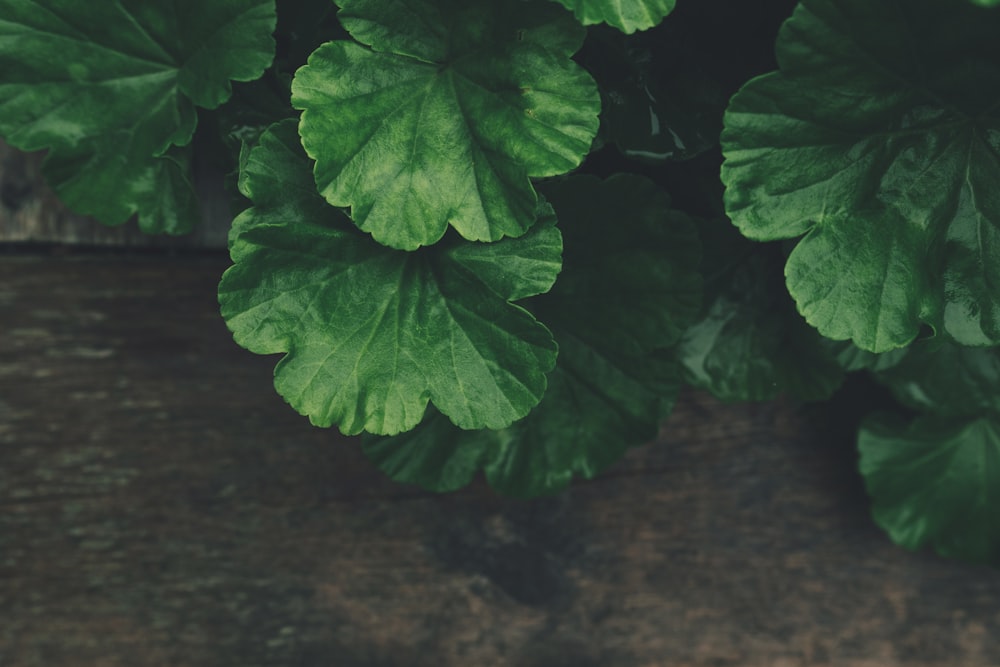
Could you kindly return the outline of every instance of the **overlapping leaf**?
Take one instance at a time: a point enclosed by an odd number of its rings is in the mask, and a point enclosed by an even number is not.
[[[896,542],[912,550],[928,544],[944,555],[1000,565],[1000,350],[963,347],[937,339],[914,344],[903,358],[874,374],[904,405],[922,413],[909,424],[890,414],[874,414],[863,423],[859,438],[860,468],[873,501],[873,516]]]
[[[656,25],[674,9],[677,0],[555,0],[573,12],[576,17],[585,25],[606,23],[626,33],[630,34],[638,30],[645,30]]]
[[[549,377],[548,389],[541,403],[525,418],[502,431],[480,432],[458,431],[441,419],[432,419],[404,437],[371,440],[365,451],[392,478],[443,491],[465,485],[482,468],[492,486],[507,495],[532,496],[564,488],[575,475],[589,479],[621,457],[628,446],[646,442],[655,436],[660,418],[668,412],[680,383],[680,367],[670,348],[697,313],[700,301],[699,250],[695,229],[687,217],[670,209],[668,198],[644,178],[618,175],[602,182],[592,177],[575,177],[545,186],[544,193],[552,202],[565,233],[565,268],[552,291],[531,301],[530,307],[553,331],[560,346],[558,365]]]
[[[872,499],[874,518],[898,545],[913,550],[930,544],[941,555],[1000,566],[1000,422],[996,415],[967,419],[931,414],[920,417],[908,424],[884,415],[873,416],[863,424],[859,439],[860,469]]]
[[[993,348],[972,348],[931,340],[914,344],[901,360],[887,368],[876,370],[875,377],[889,388],[898,400],[911,409],[930,412],[951,417],[975,417],[990,413],[1000,414],[1000,350]]]
[[[842,382],[844,374],[833,352],[818,333],[804,322],[783,288],[781,270],[783,258],[776,247],[753,249],[750,242],[742,238],[727,219],[704,221],[700,228],[705,255],[706,285],[706,307],[702,319],[686,331],[679,351],[687,381],[726,401],[757,401],[771,399],[783,392],[802,400],[821,400],[829,397]]]
[[[921,0],[905,3],[863,0],[803,0],[780,32],[777,48],[780,71],[751,80],[729,103],[723,136],[727,212],[746,236],[762,241],[804,236],[790,256],[786,268],[788,288],[806,319],[828,337],[851,340],[864,349],[881,352],[908,344],[925,324],[966,344],[982,345],[1000,341],[1000,292],[992,288],[1000,279],[1000,195],[995,185],[1000,178],[1000,16],[968,4]]]
[[[137,0],[89,3],[72,0],[0,0],[0,134],[11,144],[25,150],[49,149],[44,168],[48,180],[65,204],[109,224],[119,224],[138,211],[140,226],[146,231],[180,233],[189,230],[196,212],[185,155],[170,147],[189,143],[196,127],[196,107],[215,108],[230,95],[230,82],[257,78],[273,58],[274,0],[230,0],[160,3]]]
[[[490,241],[522,235],[534,223],[537,196],[528,178],[561,174],[579,165],[598,129],[599,95],[591,77],[568,57],[582,44],[583,31],[568,14],[554,5],[513,0],[417,0],[405,3],[388,3],[375,0],[341,0],[340,21],[361,44],[335,40],[318,49],[294,79],[292,104],[303,111],[300,131],[306,151],[316,160],[315,179],[320,191],[333,206],[350,207],[354,222],[383,244],[406,250],[437,242],[451,224],[465,239]]]
[[[548,290],[560,267],[561,240],[548,207],[539,208],[539,222],[526,236],[490,244],[447,242],[414,253],[388,249],[355,229],[341,212],[327,205],[314,189],[309,163],[298,142],[294,121],[286,121],[265,133],[246,159],[240,185],[254,205],[235,220],[230,249],[234,264],[223,276],[219,290],[222,312],[238,343],[259,354],[287,353],[274,371],[277,392],[318,426],[338,425],[343,432],[393,434],[413,428],[421,419],[429,401],[461,428],[503,428],[526,414],[542,398],[557,349],[549,331],[511,301]]]

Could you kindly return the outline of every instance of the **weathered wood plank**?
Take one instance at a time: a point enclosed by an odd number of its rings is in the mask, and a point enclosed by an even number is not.
[[[225,258],[0,257],[0,664],[18,667],[427,666],[607,667],[698,666],[983,666],[1000,664],[1000,573],[897,549],[872,525],[854,463],[849,422],[783,402],[727,407],[698,392],[687,393],[656,445],[636,450],[604,477],[552,498],[523,502],[498,498],[480,483],[453,495],[431,495],[386,481],[366,463],[355,441],[310,426],[283,403],[269,385],[273,360],[237,349],[218,317],[213,290]]]
[[[207,167],[200,170],[196,180],[201,198],[203,221],[191,234],[179,237],[145,235],[132,221],[118,227],[109,227],[68,210],[56,197],[46,183],[40,171],[45,152],[25,153],[12,148],[0,141],[0,242],[28,242],[82,245],[185,248],[190,247],[224,248],[230,219],[226,197],[221,187],[220,176]]]

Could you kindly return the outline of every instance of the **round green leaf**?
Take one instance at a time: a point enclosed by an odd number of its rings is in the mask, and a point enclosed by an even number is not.
[[[59,197],[72,208],[109,224],[120,224],[138,211],[140,225],[145,231],[188,232],[195,216],[193,191],[176,154],[164,157],[172,145],[188,144],[196,127],[196,106],[214,108],[229,98],[232,82],[256,79],[273,58],[274,0],[239,0],[155,2],[140,0],[90,3],[73,0],[0,0],[0,133],[11,144],[25,150],[49,149],[43,169]]]
[[[638,176],[617,175],[604,181],[578,176],[545,187],[565,231],[564,270],[551,291],[532,300],[528,306],[552,328],[560,349],[557,367],[550,375],[544,399],[528,416],[503,430],[487,432],[461,431],[432,418],[404,438],[372,439],[365,444],[366,454],[392,478],[445,492],[467,483],[478,469],[483,469],[491,486],[508,496],[529,497],[565,488],[574,476],[590,479],[619,459],[629,447],[655,438],[660,420],[670,408],[680,386],[680,367],[673,352],[660,349],[674,345],[700,306],[699,246],[692,220],[670,208],[669,199],[650,182]]]
[[[827,337],[852,340],[863,349],[880,352],[907,345],[925,324],[966,344],[1000,343],[1000,292],[990,287],[1000,281],[1000,245],[996,240],[1000,214],[1000,80],[1000,15],[962,3],[916,0],[905,5],[864,0],[803,0],[780,31],[777,48],[780,71],[752,79],[730,102],[722,135],[727,213],[747,237],[758,240],[786,239],[806,235],[791,255],[786,270],[789,289],[804,316]]]
[[[412,253],[385,248],[355,229],[342,213],[326,204],[313,187],[309,163],[298,142],[294,121],[282,122],[264,134],[245,162],[240,188],[255,204],[235,220],[230,250],[234,265],[224,273],[219,290],[222,313],[239,344],[258,354],[286,353],[275,370],[275,389],[319,427],[337,424],[343,433],[397,434],[419,424],[429,400],[460,428],[504,428],[536,406],[545,391],[545,374],[555,365],[556,346],[548,330],[510,300],[548,290],[560,268],[561,239],[549,207],[539,209],[539,223],[525,236],[492,244],[450,242]]]
[[[579,165],[597,131],[600,98],[592,78],[569,58],[582,41],[582,29],[558,8],[515,0],[480,3],[434,0],[388,4],[371,0],[343,1],[340,19],[353,36],[372,48],[346,42],[331,42],[317,50],[293,80],[293,106],[303,111],[300,131],[305,149],[316,162],[315,179],[320,192],[333,206],[350,207],[353,221],[382,244],[407,250],[437,242],[451,224],[465,239],[488,241],[520,236],[534,224],[537,196],[528,178],[561,174]]]
[[[906,424],[886,415],[876,415],[863,422],[859,438],[860,468],[873,503],[872,513],[876,521],[897,544],[909,549],[931,545],[942,555],[998,566],[1000,562],[1000,425],[995,418],[960,419],[926,415]]]
[[[555,0],[574,13],[580,22],[586,25],[606,23],[628,34],[656,26],[674,9],[677,0]]]

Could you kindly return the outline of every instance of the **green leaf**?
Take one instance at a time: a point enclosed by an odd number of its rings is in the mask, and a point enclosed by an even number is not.
[[[381,471],[396,481],[415,484],[425,489],[440,492],[455,491],[469,484],[477,472],[496,456],[500,446],[500,431],[486,430],[464,430],[456,428],[448,419],[435,410],[430,410],[424,421],[416,429],[390,437],[365,437],[362,442],[365,455],[376,464]]]
[[[703,222],[701,228],[706,270],[712,272],[706,279],[706,311],[701,320],[687,330],[679,351],[688,382],[725,401],[766,401],[784,392],[802,400],[821,400],[829,397],[841,384],[844,374],[833,353],[818,333],[804,322],[783,287],[781,268],[783,256],[776,247],[756,249],[725,218]]]
[[[903,359],[891,367],[877,370],[875,377],[890,388],[897,399],[908,407],[946,416],[959,417],[977,416],[986,413],[1000,415],[1000,349],[970,348],[935,340],[913,344]]]
[[[549,207],[539,208],[539,223],[525,236],[488,245],[449,241],[411,254],[386,248],[356,230],[339,210],[329,207],[314,190],[309,163],[297,139],[294,121],[282,122],[263,135],[246,160],[240,188],[255,204],[235,220],[229,248],[234,264],[223,276],[219,290],[222,313],[239,344],[258,354],[287,353],[275,370],[275,389],[319,427],[337,424],[343,433],[395,434],[419,424],[429,401],[461,428],[504,428],[536,406],[545,391],[545,374],[555,365],[556,347],[549,331],[524,310],[508,301],[549,289],[560,267],[561,240]]]
[[[991,287],[1000,281],[1000,247],[997,238],[1000,210],[1000,66],[1000,16],[963,3],[917,0],[905,4],[859,0],[803,0],[780,31],[776,49],[780,70],[751,80],[729,103],[722,140],[726,160],[722,170],[728,214],[746,236],[756,240],[788,239],[804,235],[785,267],[789,289],[806,319],[827,337],[852,340],[867,351],[882,352],[908,344],[925,324],[963,343],[981,345],[1000,342],[1000,292]]]
[[[333,206],[350,207],[354,223],[383,244],[406,250],[437,242],[451,224],[465,239],[490,241],[523,235],[535,221],[537,197],[529,178],[563,173],[579,165],[598,129],[599,95],[590,75],[568,58],[582,43],[583,31],[566,13],[552,5],[511,0],[415,0],[407,3],[370,0],[343,0],[340,19],[355,38],[372,48],[349,42],[330,42],[316,51],[294,78],[292,104],[303,111],[300,131],[307,153],[316,160],[315,177],[320,192]]]
[[[580,22],[586,25],[606,23],[628,34],[655,26],[674,9],[675,0],[555,0],[573,12]]]
[[[702,280],[698,270],[701,252],[693,219],[672,207],[669,196],[646,178],[629,174],[616,174],[602,181],[596,177],[580,175],[544,184],[542,191],[555,209],[565,236],[564,269],[555,288],[535,309],[544,307],[545,317],[597,349],[616,350],[619,356],[641,357],[650,351],[675,345],[698,314],[702,295]]]
[[[995,418],[957,419],[934,415],[920,417],[907,425],[888,415],[875,415],[863,423],[859,439],[860,469],[873,502],[873,517],[896,543],[908,549],[917,549],[930,544],[941,555],[1000,566],[1000,425]]]
[[[504,430],[460,430],[439,414],[432,414],[414,430],[392,437],[373,437],[363,440],[364,453],[390,478],[440,492],[454,491],[468,484],[479,470],[483,470],[491,487],[508,496],[526,498],[553,493],[567,487],[575,476],[590,480],[620,459],[629,447],[653,440],[666,401],[668,413],[681,384],[677,360],[653,355],[642,368],[621,370],[618,363],[601,358],[598,353],[570,337],[561,337],[559,363],[549,377],[549,387],[541,403],[529,416]]]
[[[214,108],[230,97],[230,82],[257,79],[273,58],[274,0],[230,0],[160,3],[131,0],[91,3],[68,0],[0,0],[0,133],[12,145],[25,150],[49,149],[43,170],[59,197],[69,206],[109,224],[119,224],[138,212],[140,228],[152,232],[182,233],[189,230],[196,214],[187,168],[170,147],[187,145],[196,126],[196,106]]]
[[[590,479],[619,459],[629,447],[655,438],[660,420],[669,409],[680,386],[680,367],[672,352],[661,349],[674,346],[700,306],[699,246],[692,220],[670,208],[669,199],[650,182],[638,176],[616,175],[604,181],[578,176],[545,185],[544,193],[553,203],[565,232],[564,271],[551,291],[530,301],[529,307],[551,327],[561,348],[556,369],[550,374],[545,398],[528,416],[506,429],[488,432],[461,431],[432,418],[404,437],[367,440],[364,451],[382,470],[394,478],[444,492],[466,484],[482,468],[491,486],[507,495],[526,497],[553,492],[568,485],[574,476]]]
[[[863,350],[849,341],[835,341],[828,339],[823,339],[824,343],[844,371],[851,372],[864,370],[879,371],[889,369],[902,361],[910,351],[912,346],[895,349],[889,352],[878,354]]]

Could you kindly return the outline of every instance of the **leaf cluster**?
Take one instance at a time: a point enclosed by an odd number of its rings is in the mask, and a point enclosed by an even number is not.
[[[652,440],[685,384],[730,401],[830,398],[850,372],[868,372],[898,399],[902,412],[872,414],[859,429],[860,464],[878,521],[896,542],[995,565],[1000,563],[1000,193],[1000,11],[989,0],[766,0],[276,0],[81,3],[69,0],[0,1],[0,136],[19,148],[48,151],[44,172],[59,196],[73,208],[114,226],[134,217],[146,232],[185,234],[199,219],[193,166],[209,160],[228,170],[234,215],[228,246],[233,263],[219,282],[220,310],[237,343],[257,354],[281,354],[273,375],[277,393],[315,425],[359,435],[370,459],[393,478],[439,491],[460,488],[481,472],[495,489],[515,497],[550,493],[603,471],[633,447]]]

